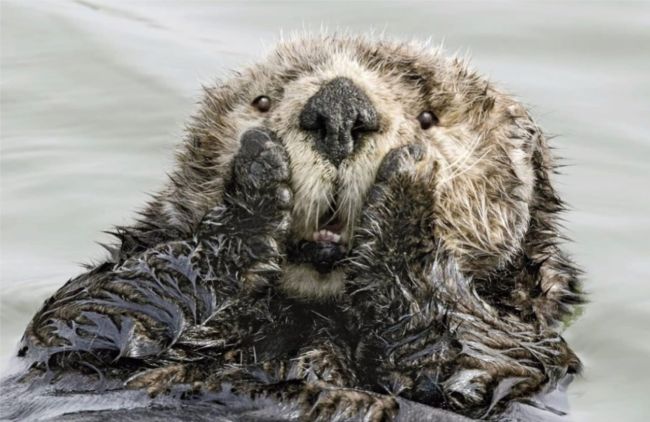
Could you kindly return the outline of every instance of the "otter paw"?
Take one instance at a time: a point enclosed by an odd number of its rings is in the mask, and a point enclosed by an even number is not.
[[[421,161],[424,157],[424,146],[419,144],[409,144],[392,150],[385,156],[378,170],[376,178],[376,183],[386,183],[397,177],[404,175],[415,173],[417,163]]]
[[[355,421],[359,420],[373,422],[393,421],[398,411],[398,402],[392,397],[354,389],[334,388],[323,388],[315,387],[318,392],[310,397],[314,404],[303,415],[302,420],[309,421],[325,422],[334,420],[339,421]]]
[[[370,191],[363,209],[359,226],[355,236],[357,256],[353,257],[353,262],[362,263],[361,269],[375,266],[377,262],[385,262],[389,264],[401,265],[406,262],[416,261],[424,255],[434,250],[433,234],[434,224],[434,183],[435,165],[429,160],[425,160],[425,147],[418,144],[401,146],[389,152],[384,159],[378,171],[375,184]]]
[[[232,176],[226,187],[223,204],[219,204],[208,213],[201,222],[197,235],[206,250],[216,252],[210,263],[214,274],[232,274],[249,285],[255,287],[266,285],[270,277],[277,276],[279,267],[278,263],[283,254],[293,199],[293,195],[289,185],[290,174],[288,156],[283,146],[272,132],[263,128],[256,128],[246,131],[242,136],[240,150],[233,159]]]
[[[248,130],[242,135],[240,149],[233,161],[233,170],[230,193],[238,197],[256,198],[260,195],[275,195],[279,205],[289,206],[290,196],[287,185],[290,175],[288,156],[284,148],[273,132],[264,128],[254,128]]]
[[[430,210],[433,204],[432,199],[434,166],[425,159],[425,147],[420,144],[409,144],[392,150],[385,156],[377,172],[374,185],[369,192],[364,209],[362,224],[373,224],[369,220],[384,217],[390,218],[397,212],[407,211],[407,217],[416,212],[415,206],[425,205],[427,210]]]

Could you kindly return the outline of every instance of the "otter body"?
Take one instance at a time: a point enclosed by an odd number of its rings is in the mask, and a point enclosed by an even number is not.
[[[18,355],[34,364],[32,371],[97,371],[155,395],[184,385],[184,397],[231,391],[251,397],[269,397],[292,406],[304,420],[389,420],[399,415],[400,400],[406,399],[475,418],[498,417],[509,402],[529,399],[580,368],[579,362],[560,334],[560,322],[580,300],[577,270],[560,249],[556,218],[563,206],[549,179],[553,166],[545,139],[523,107],[458,61],[413,44],[334,37],[302,39],[280,45],[268,59],[220,86],[207,89],[203,105],[190,126],[169,186],[156,196],[136,224],[116,230],[120,240],[111,259],[65,284],[38,312],[27,329]]]

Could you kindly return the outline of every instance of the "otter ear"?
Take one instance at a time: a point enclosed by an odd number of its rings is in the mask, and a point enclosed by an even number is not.
[[[515,289],[511,297],[519,301],[517,308],[549,326],[555,326],[572,313],[574,306],[584,302],[579,279],[581,272],[561,248],[561,243],[566,239],[560,232],[561,227],[558,221],[559,214],[565,210],[564,204],[553,187],[550,178],[555,171],[550,149],[541,131],[535,124],[531,122],[526,131],[530,134],[531,153],[530,157],[534,174],[533,193],[529,207],[530,213],[530,223],[522,243],[522,256],[518,263],[518,273],[515,277]]]

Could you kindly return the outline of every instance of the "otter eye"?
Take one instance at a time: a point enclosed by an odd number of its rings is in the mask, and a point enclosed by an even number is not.
[[[257,110],[261,112],[268,112],[271,106],[271,101],[269,97],[262,95],[263,96],[259,96],[253,100],[252,104]]]
[[[419,122],[422,129],[428,129],[438,124],[439,121],[436,115],[431,112],[427,111],[423,111],[417,118]]]

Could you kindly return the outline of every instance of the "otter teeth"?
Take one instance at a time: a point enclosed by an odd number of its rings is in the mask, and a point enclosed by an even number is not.
[[[315,231],[312,236],[314,241],[331,242],[336,243],[340,242],[342,236],[338,234],[327,230],[321,230],[319,231]]]

